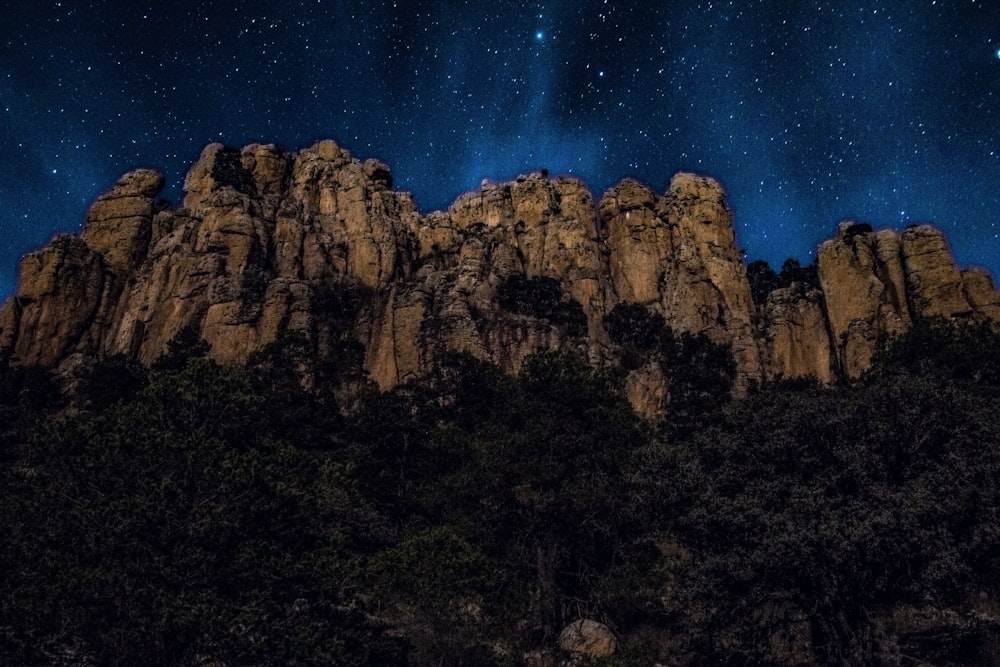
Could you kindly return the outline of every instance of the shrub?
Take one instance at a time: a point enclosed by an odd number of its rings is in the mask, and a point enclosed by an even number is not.
[[[747,275],[750,286],[753,299],[756,304],[763,304],[769,294],[774,290],[780,287],[781,284],[778,276],[765,260],[757,260],[750,263],[747,267]]]
[[[0,598],[0,661],[4,664],[196,664],[209,658],[225,664],[397,664],[398,643],[351,605],[346,580],[354,580],[350,556],[364,549],[376,523],[341,468],[292,445],[304,436],[268,395],[256,392],[247,373],[221,367],[205,359],[191,359],[182,369],[156,373],[138,394],[92,416],[67,415],[38,424],[25,442],[19,465],[0,469],[0,533],[0,562],[4,594]]]
[[[870,234],[873,230],[871,225],[867,223],[855,223],[848,227],[843,233],[843,240],[853,248],[855,244],[856,239],[859,235]]]
[[[955,381],[975,386],[982,390],[995,392],[1000,386],[1000,335],[990,323],[968,324],[936,318],[918,318],[906,332],[896,337],[882,340],[873,363],[872,373],[876,375],[911,373],[930,374],[944,381]]]
[[[587,322],[581,305],[574,300],[564,298],[562,287],[558,280],[548,277],[527,278],[520,274],[511,276],[498,288],[498,297],[501,307],[510,312],[526,315],[548,320],[554,324],[564,326],[570,335],[577,336],[585,333]]]
[[[776,289],[788,287],[795,283],[801,283],[813,288],[819,288],[818,267],[814,262],[804,268],[795,258],[789,258],[784,261],[780,274],[774,272],[765,260],[757,260],[747,265],[747,275],[753,299],[756,304],[760,305],[764,303],[770,293]]]
[[[312,311],[319,318],[330,320],[338,330],[350,327],[371,295],[371,291],[363,286],[345,282],[326,284],[319,287],[314,291],[312,302]]]
[[[254,265],[247,265],[241,275],[240,299],[248,305],[258,303],[262,300],[266,292],[269,282],[269,277],[267,271],[262,267]]]
[[[996,629],[983,624],[937,626],[931,634],[903,610],[916,607],[943,616],[975,599],[995,599],[999,497],[993,480],[998,470],[995,399],[979,396],[931,376],[877,376],[855,386],[833,389],[767,390],[727,406],[708,423],[643,458],[649,472],[640,474],[661,492],[644,494],[658,504],[648,515],[665,517],[665,528],[699,556],[680,566],[675,594],[694,652],[712,664],[773,664],[771,650],[782,631],[800,636],[801,664],[858,665],[884,664],[878,658],[905,647],[915,664],[996,664]],[[878,629],[881,620],[892,617],[900,620],[888,637]],[[666,484],[654,480],[671,470],[683,470]]]
[[[655,348],[659,342],[666,326],[664,319],[660,314],[651,312],[646,308],[638,304],[624,303],[616,305],[605,317],[603,323],[611,339],[617,344],[645,351]]]
[[[781,273],[779,275],[779,280],[782,287],[786,287],[796,282],[803,283],[814,288],[819,286],[818,272],[818,268],[815,262],[803,268],[798,261],[792,258],[787,258],[783,264]]]
[[[240,150],[224,146],[216,155],[210,174],[215,183],[213,189],[220,189],[224,187],[230,187],[246,194],[254,194],[256,189],[252,175],[243,165]]]

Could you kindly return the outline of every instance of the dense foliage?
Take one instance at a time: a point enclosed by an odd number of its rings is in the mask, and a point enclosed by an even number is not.
[[[501,307],[510,312],[532,316],[550,321],[551,323],[565,327],[569,334],[575,336],[582,335],[586,330],[587,321],[581,305],[575,300],[565,297],[560,282],[554,278],[542,276],[528,278],[520,274],[513,274],[500,285],[498,291],[498,301]]]
[[[215,183],[212,189],[219,189],[223,187],[231,187],[243,193],[252,194],[256,192],[256,188],[252,174],[243,164],[240,150],[229,147],[223,147],[218,152],[212,165],[211,176]]]
[[[382,660],[400,652],[351,606],[343,585],[352,556],[367,543],[373,518],[342,468],[309,454],[299,439],[319,426],[275,414],[267,386],[252,382],[249,375],[224,369],[203,358],[194,358],[182,370],[158,372],[138,394],[87,416],[68,414],[37,425],[15,463],[4,471],[2,517],[5,538],[0,550],[0,570],[4,573],[0,644],[5,664],[192,664],[213,658],[228,664],[367,664],[374,654]],[[329,406],[302,395],[313,419],[322,421]]]
[[[752,299],[759,305],[765,303],[768,295],[776,289],[788,287],[795,284],[810,288],[819,288],[818,268],[815,262],[805,267],[801,266],[797,260],[790,258],[783,263],[781,273],[776,273],[765,260],[755,260],[747,265],[747,276],[751,289]]]
[[[623,303],[615,306],[604,319],[604,326],[613,342],[619,345],[622,371],[634,370],[647,363],[656,363],[670,382],[671,421],[668,425],[673,431],[697,424],[700,415],[704,415],[728,400],[732,383],[735,379],[736,367],[729,349],[710,340],[707,335],[676,332],[667,324],[662,316],[638,304]]]
[[[804,383],[768,387],[739,401],[722,400],[732,373],[727,352],[696,337],[672,332],[640,307],[625,306],[604,323],[615,341],[658,360],[679,386],[690,384],[691,399],[662,425],[643,423],[613,391],[618,376],[597,374],[572,357],[547,354],[531,358],[517,377],[470,358],[456,356],[421,383],[361,395],[352,411],[342,411],[323,381],[306,390],[300,382],[306,348],[294,337],[282,339],[239,369],[219,367],[194,340],[180,340],[152,371],[113,357],[82,368],[68,407],[44,371],[14,368],[0,373],[0,489],[0,664],[195,665],[515,665],[530,650],[554,650],[559,630],[577,618],[596,619],[614,630],[622,644],[606,665],[684,664],[987,665],[1000,661],[1000,474],[1000,338],[989,329],[923,321],[883,349],[873,372],[853,384],[826,389]]]

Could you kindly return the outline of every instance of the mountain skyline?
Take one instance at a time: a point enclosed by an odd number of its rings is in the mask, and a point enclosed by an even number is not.
[[[0,13],[0,296],[13,292],[17,257],[44,244],[55,232],[77,232],[88,205],[122,174],[136,167],[156,167],[168,176],[164,197],[178,205],[185,171],[209,141],[233,146],[273,141],[294,150],[330,136],[361,158],[376,157],[391,166],[397,188],[412,191],[422,212],[442,208],[484,179],[505,180],[538,169],[581,177],[597,196],[623,177],[634,177],[662,193],[672,173],[686,170],[713,176],[726,186],[747,260],[764,258],[777,268],[787,256],[808,263],[817,244],[833,234],[840,219],[853,218],[879,228],[929,221],[947,233],[959,264],[1000,270],[1000,137],[995,129],[1000,97],[1000,6],[980,1],[872,2],[681,2],[666,8],[652,2],[520,2],[485,10],[476,3],[244,2],[213,8],[202,3],[32,2],[13,0]]]

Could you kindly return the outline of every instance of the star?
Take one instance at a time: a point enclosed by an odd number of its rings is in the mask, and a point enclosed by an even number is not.
[[[170,35],[173,26],[227,26],[235,17],[219,3],[177,0],[152,13],[115,11],[116,3],[94,3],[91,12],[69,14],[70,1],[41,13],[36,0],[5,0],[0,29],[0,301],[14,289],[17,256],[40,246],[56,231],[75,231],[89,202],[128,170],[145,166],[161,168],[168,179],[162,198],[174,204],[182,201],[184,175],[206,142],[216,140],[235,147],[270,141],[295,150],[330,137],[361,158],[376,157],[391,165],[399,188],[410,190],[422,211],[446,208],[457,195],[487,178],[503,181],[545,166],[556,173],[574,172],[598,195],[622,177],[633,176],[659,190],[677,170],[704,171],[725,184],[747,256],[780,265],[789,256],[804,262],[844,217],[859,217],[878,227],[897,224],[901,216],[934,223],[947,232],[959,264],[983,264],[1000,276],[1000,248],[994,239],[1000,195],[996,127],[1000,80],[985,70],[1000,65],[1000,1],[958,3],[931,22],[931,3],[901,3],[890,17],[867,0],[800,0],[792,22],[781,2],[759,2],[760,11],[748,12],[729,2],[689,2],[690,12],[667,12],[659,2],[514,3],[533,10],[514,12],[498,4],[457,14],[442,4],[371,0],[347,17],[331,3],[248,3],[262,8],[232,27],[235,39],[217,40],[212,30],[192,29],[181,47]],[[111,21],[117,27],[105,47],[96,51],[73,35]],[[978,197],[961,197],[967,182],[977,183]],[[238,103],[247,88],[257,91],[250,105]],[[874,74],[884,75],[893,85],[876,85]]]

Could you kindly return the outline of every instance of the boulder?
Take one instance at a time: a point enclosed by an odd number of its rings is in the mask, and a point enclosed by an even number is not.
[[[612,631],[605,625],[589,619],[580,619],[566,626],[559,635],[559,646],[564,651],[575,654],[579,654],[588,658],[602,658],[612,656],[617,649],[617,640]]]

